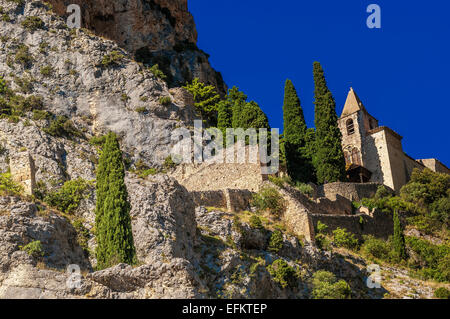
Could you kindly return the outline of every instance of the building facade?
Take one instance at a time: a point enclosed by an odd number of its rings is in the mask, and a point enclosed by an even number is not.
[[[402,145],[402,141],[403,137],[388,127],[384,126],[380,126],[378,120],[369,114],[354,90],[351,88],[349,93],[341,116],[339,120],[339,127],[343,135],[342,144],[347,166],[348,178],[353,182],[373,182],[382,183],[390,187],[397,192],[410,180],[411,174],[414,168],[424,169],[426,166],[433,171],[450,174],[450,170],[443,164],[436,159],[426,159],[416,160],[407,155],[403,150]]]

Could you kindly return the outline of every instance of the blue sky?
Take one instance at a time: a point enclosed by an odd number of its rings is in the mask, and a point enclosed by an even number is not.
[[[189,8],[195,19],[199,35],[198,46],[211,55],[210,61],[214,68],[221,72],[229,87],[236,85],[261,106],[268,116],[272,127],[283,128],[282,115],[283,91],[286,78],[290,78],[296,87],[301,100],[308,126],[312,128],[314,121],[312,62],[317,61],[321,62],[325,70],[329,86],[337,102],[337,111],[340,116],[350,85],[354,88],[369,112],[379,120],[381,125],[389,126],[404,137],[403,143],[404,151],[414,158],[427,158],[436,157],[450,167],[449,129],[450,117],[450,0],[419,1],[415,0],[368,0],[317,0],[313,1],[293,0],[228,0],[224,1],[188,0]],[[371,2],[381,6],[381,29],[369,29],[366,25],[368,14],[365,9]]]

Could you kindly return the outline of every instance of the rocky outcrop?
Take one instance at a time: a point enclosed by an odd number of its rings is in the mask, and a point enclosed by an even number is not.
[[[152,65],[157,63],[169,77],[169,82],[174,86],[184,85],[186,81],[190,81],[197,76],[201,81],[215,85],[222,94],[226,92],[226,87],[221,75],[212,68],[208,61],[209,56],[197,47],[197,31],[192,15],[188,12],[187,0],[108,0],[49,0],[57,14],[67,18],[67,5],[76,4],[80,5],[82,12],[82,27],[92,30],[96,34],[115,41],[123,48],[134,54],[137,61]]]

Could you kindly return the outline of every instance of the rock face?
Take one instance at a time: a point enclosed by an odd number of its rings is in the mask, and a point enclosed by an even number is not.
[[[137,61],[149,64],[158,64],[165,73],[170,77],[169,81],[171,85],[176,86],[184,85],[185,81],[190,81],[197,76],[201,81],[215,85],[222,94],[226,92],[226,86],[220,74],[212,69],[208,61],[209,56],[197,47],[197,31],[192,15],[188,12],[187,0],[78,0],[49,0],[59,15],[67,17],[67,7],[71,4],[79,4],[82,11],[82,27],[92,30],[96,34],[115,41],[122,47],[135,55]]]

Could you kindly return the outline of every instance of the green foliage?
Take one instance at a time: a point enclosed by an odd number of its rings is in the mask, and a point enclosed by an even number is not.
[[[394,226],[394,231],[393,244],[394,250],[396,254],[400,259],[405,260],[407,256],[406,255],[405,239],[403,233],[403,228],[402,226],[399,218],[398,211],[395,211],[393,216]]]
[[[131,226],[130,207],[128,200],[128,194],[124,180],[125,172],[122,155],[117,137],[112,131],[106,137],[102,150],[97,170],[97,181],[96,188],[97,192],[96,215],[96,233],[98,246],[96,253],[98,264],[98,269],[105,269],[121,262],[131,264],[136,264],[136,255]]]
[[[233,114],[232,109],[232,105],[229,101],[225,100],[219,102],[217,107],[218,109],[218,119],[217,128],[220,129],[223,135],[224,143],[225,146],[226,144],[226,129],[231,128],[232,128],[232,118]]]
[[[432,279],[441,282],[450,282],[450,245],[446,244],[438,245],[434,245],[426,240],[414,237],[406,237],[406,243],[410,250],[415,253],[416,257],[414,260],[410,259],[409,266],[415,269],[417,274],[424,279]]]
[[[52,115],[48,112],[43,110],[33,110],[33,120],[37,121],[41,120],[45,120],[50,118],[51,116]]]
[[[371,258],[374,258],[389,262],[393,255],[393,249],[390,242],[375,238],[375,237],[371,235],[369,236],[364,236],[364,241],[360,249],[363,254]]]
[[[28,94],[32,92],[33,86],[33,81],[24,77],[25,78],[14,77],[14,80],[17,86],[19,86],[21,93]]]
[[[270,238],[268,249],[268,250],[272,252],[277,253],[283,248],[283,236],[281,231],[277,230],[273,232]]]
[[[313,276],[312,282],[312,297],[315,299],[350,299],[351,293],[351,289],[349,285],[343,280],[337,281],[336,277],[333,273],[322,270],[316,272]]]
[[[281,259],[277,259],[270,265],[266,267],[275,282],[279,283],[282,288],[293,287],[297,284],[297,278],[295,269],[288,264],[285,260]]]
[[[160,97],[159,102],[162,105],[167,106],[171,104],[172,102],[172,101],[171,97],[167,96],[165,97]]]
[[[443,299],[450,299],[450,290],[444,287],[439,287],[441,288],[436,289],[434,293],[434,295],[436,298]]]
[[[11,175],[8,171],[7,173],[1,173],[0,176],[0,194],[6,194],[19,195],[23,190],[22,186],[21,186],[12,180]]]
[[[39,240],[31,242],[30,243],[24,246],[19,246],[19,248],[23,251],[25,251],[29,255],[36,258],[41,257],[43,257],[45,254],[43,250],[42,244],[41,241],[37,241]]]
[[[50,66],[45,66],[40,68],[40,72],[43,76],[48,77],[50,77],[51,76],[53,72],[53,68]]]
[[[125,57],[125,56],[118,51],[116,50],[115,50],[110,53],[103,56],[101,63],[103,67],[117,66],[121,64]]]
[[[342,135],[338,125],[338,117],[336,113],[336,104],[331,92],[328,88],[322,67],[319,62],[314,62],[314,69],[315,95],[315,125],[316,129],[315,138],[315,147],[316,157],[314,163],[316,170],[318,182],[321,183],[344,181],[346,176],[345,164],[345,160],[342,148]]]
[[[73,124],[71,120],[64,116],[58,116],[50,122],[49,126],[43,129],[46,133],[52,136],[57,137],[64,137],[69,138],[74,136],[79,137],[83,136],[82,135],[76,128]]]
[[[27,45],[21,44],[18,48],[15,55],[15,62],[22,65],[22,66],[27,67],[35,60],[29,51],[29,49]]]
[[[218,107],[217,105],[220,100],[220,95],[216,91],[215,87],[211,85],[207,85],[203,83],[197,78],[195,78],[192,83],[188,83],[184,88],[188,91],[193,95],[195,108],[202,118],[204,120],[212,126],[217,126],[217,113]]]
[[[106,135],[101,135],[103,136],[95,136],[89,139],[89,144],[96,146],[102,146],[106,141]]]
[[[157,63],[150,68],[149,69],[150,72],[156,77],[162,80],[164,80],[168,77],[164,74],[164,72],[159,69],[159,65]]]
[[[235,86],[233,88],[228,91],[227,99],[226,100],[231,107],[232,111],[232,128],[238,128],[242,127],[241,122],[241,114],[246,103],[248,97]]]
[[[166,169],[170,170],[176,168],[177,164],[173,161],[172,156],[168,156],[165,160],[163,164],[163,167]]]
[[[72,225],[77,233],[77,239],[78,243],[85,253],[87,256],[89,253],[89,248],[88,244],[90,236],[90,232],[89,231],[83,224],[83,220],[81,219],[75,219],[72,223]]]
[[[311,185],[298,182],[295,184],[295,188],[297,189],[302,193],[307,196],[312,196],[314,192],[314,190],[312,186]]]
[[[45,26],[45,24],[40,17],[34,16],[27,16],[21,23],[23,27],[29,31],[34,31],[38,29],[43,29]]]
[[[280,217],[285,210],[286,205],[284,199],[280,193],[275,188],[266,186],[262,188],[259,192],[253,195],[252,201],[252,205],[256,207],[259,211],[269,211],[277,217]]]
[[[295,181],[303,182],[305,183],[314,181],[312,163],[312,159],[305,156],[306,136],[307,128],[299,97],[298,97],[296,89],[290,80],[286,80],[285,87],[285,92],[283,109],[284,117],[284,148],[287,171],[290,177]]]
[[[346,231],[346,229],[343,229],[338,227],[337,229],[333,231],[333,243],[338,247],[344,247],[350,249],[355,249],[358,245],[358,241],[355,237],[355,235],[351,233]]]
[[[143,114],[147,113],[148,111],[146,107],[139,107],[134,110],[137,112]]]
[[[325,234],[328,228],[328,226],[320,221],[318,221],[317,224],[316,229],[317,233],[324,234]]]
[[[257,216],[256,215],[252,215],[250,218],[249,223],[250,221],[250,227],[254,229],[262,229],[265,227],[263,227],[261,219]]]
[[[86,198],[89,185],[88,182],[80,178],[74,180],[66,181],[62,187],[57,191],[49,193],[43,200],[51,206],[56,208],[62,212],[67,213],[73,213],[79,206],[82,200]]]

